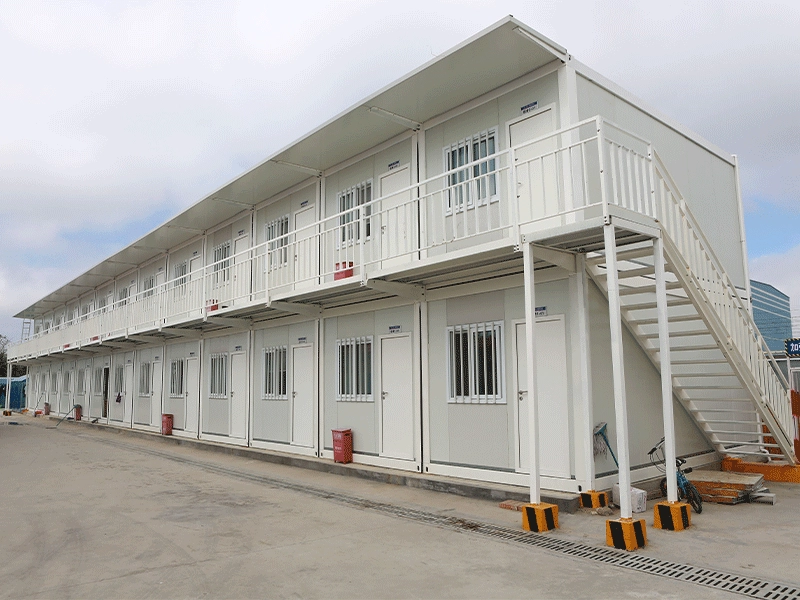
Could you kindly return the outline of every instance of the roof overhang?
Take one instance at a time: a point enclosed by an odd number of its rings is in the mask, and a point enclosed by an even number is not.
[[[567,60],[567,50],[512,17],[508,16],[349,108],[212,193],[144,236],[18,313],[16,318],[35,318],[154,258],[286,190],[315,178],[352,157],[369,150],[465,103],[557,60]]]

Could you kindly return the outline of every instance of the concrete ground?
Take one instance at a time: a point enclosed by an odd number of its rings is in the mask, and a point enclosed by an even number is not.
[[[253,598],[257,597],[502,598],[733,598],[728,592],[571,556],[513,541],[492,540],[466,528],[442,527],[368,508],[374,502],[520,530],[521,513],[499,509],[497,503],[284,466],[139,438],[67,422],[54,429],[55,421],[16,415],[0,420],[0,565],[0,598]],[[690,531],[669,532],[652,529],[652,509],[645,514],[649,545],[638,554],[799,586],[800,574],[796,572],[800,486],[769,484],[778,496],[778,505],[705,506],[702,515],[694,515]],[[543,535],[604,548],[605,518],[583,512],[560,515],[560,530]],[[323,496],[320,489],[363,500],[362,506]]]

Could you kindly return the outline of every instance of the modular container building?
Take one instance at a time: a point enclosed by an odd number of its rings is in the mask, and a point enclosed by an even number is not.
[[[775,459],[796,462],[788,385],[752,319],[737,158],[659,113],[574,58],[563,47],[509,16],[358,103],[16,315],[32,322],[31,335],[10,349],[11,361],[29,366],[33,404],[44,398],[61,414],[80,402],[91,417],[111,426],[156,430],[162,413],[174,414],[176,435],[332,459],[332,428],[352,428],[355,462],[390,468],[531,487],[574,492],[654,477],[646,452],[664,435],[694,465],[771,450]],[[594,429],[603,421],[621,466],[593,451]]]

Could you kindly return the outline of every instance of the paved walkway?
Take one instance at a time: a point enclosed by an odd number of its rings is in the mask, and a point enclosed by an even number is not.
[[[643,573],[487,535],[485,529],[520,531],[520,513],[498,509],[496,503],[294,468],[134,438],[66,422],[54,430],[55,421],[16,416],[0,420],[0,501],[6,509],[0,517],[0,598],[81,598],[428,597],[657,598],[736,597],[720,590]],[[772,486],[779,496],[779,505],[708,506],[689,532],[675,533],[652,530],[652,514],[647,515],[650,546],[637,554],[778,581],[800,582],[795,570],[800,492],[795,486]],[[604,518],[582,513],[562,516],[560,530],[545,536],[603,548]]]

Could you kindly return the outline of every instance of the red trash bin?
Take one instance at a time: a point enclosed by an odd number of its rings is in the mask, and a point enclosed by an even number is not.
[[[80,405],[74,405],[74,415],[75,421],[81,421],[82,417],[82,406]]]
[[[332,429],[333,443],[334,461],[341,463],[352,463],[353,452],[352,429]]]
[[[173,424],[174,422],[174,418],[173,414],[162,414],[162,418],[161,435],[172,435]]]

